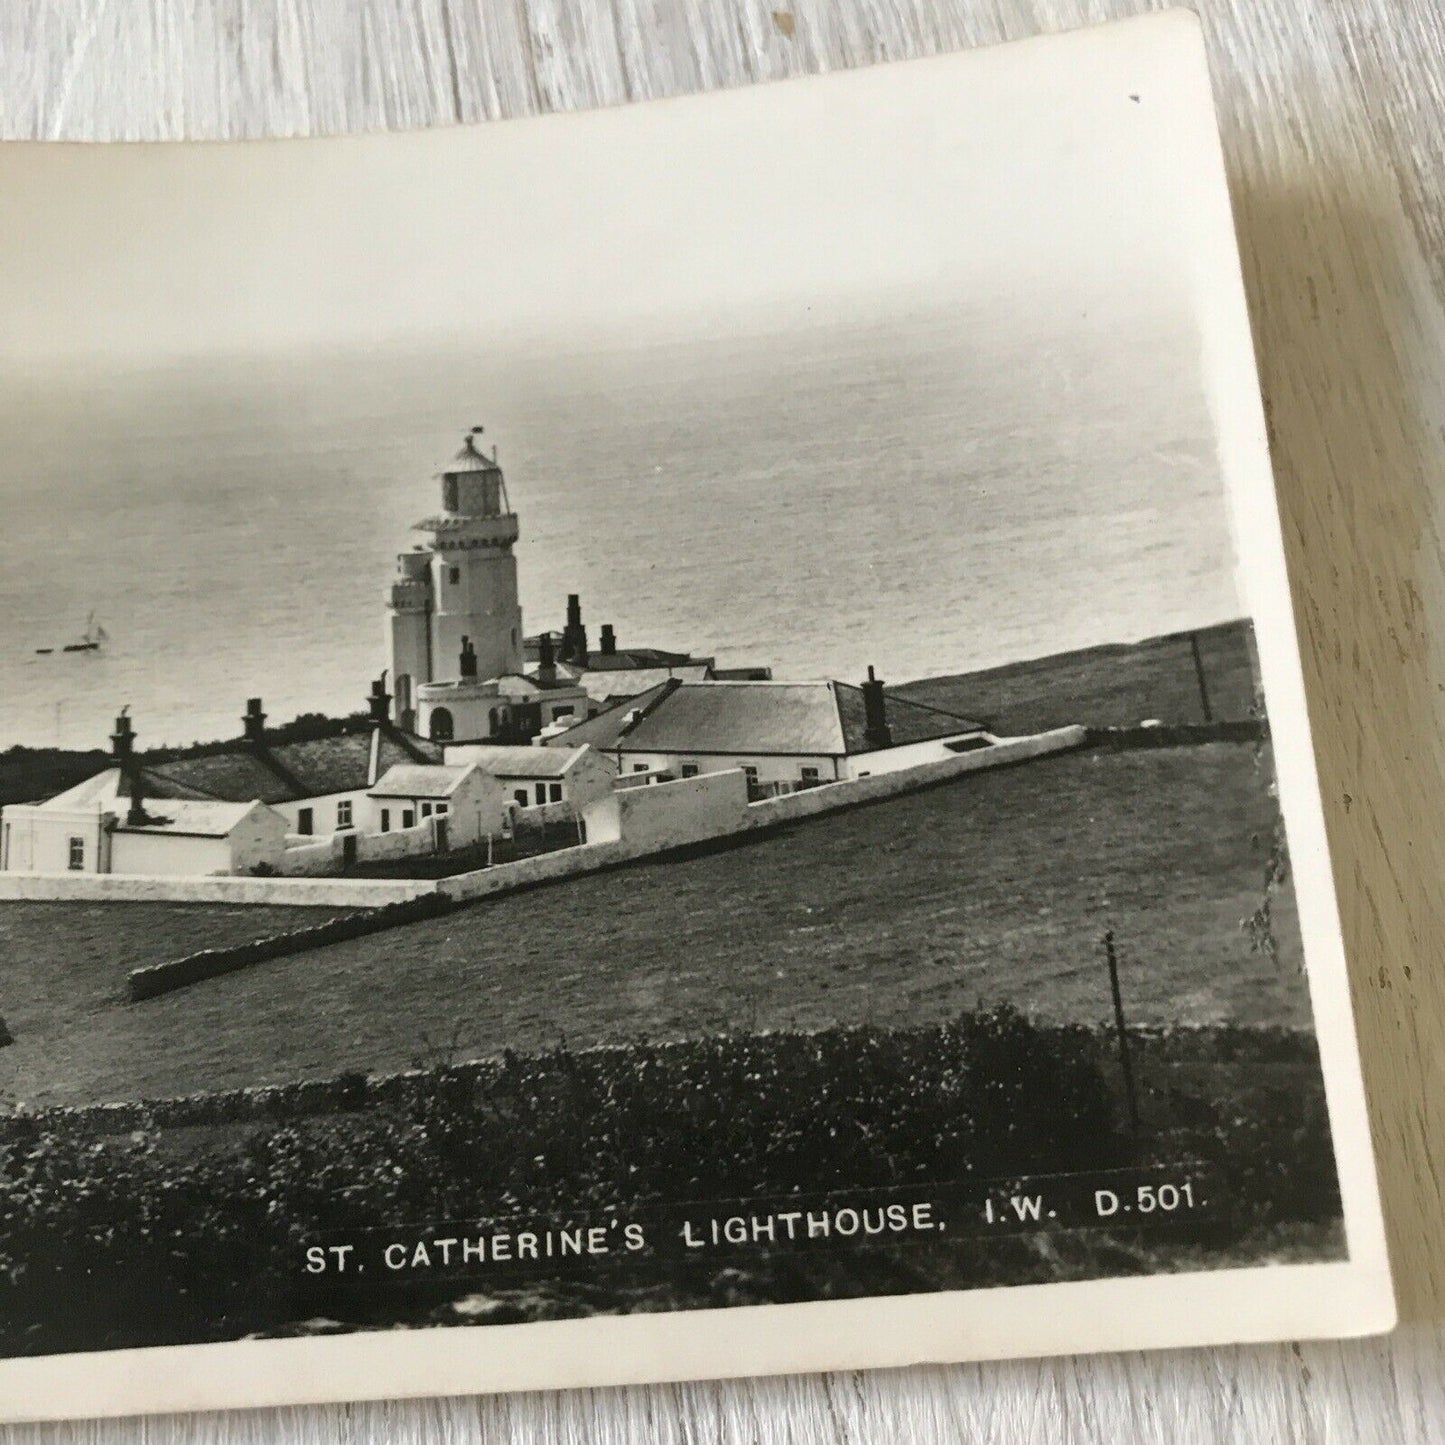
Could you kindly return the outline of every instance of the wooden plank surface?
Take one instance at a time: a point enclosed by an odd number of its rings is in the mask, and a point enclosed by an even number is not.
[[[3,1441],[671,1441],[1445,1441],[1445,1228],[1445,847],[1445,557],[1445,14],[1436,0],[1202,0],[1270,421],[1389,1225],[1405,1324],[1391,1340],[1040,1362],[618,1391],[0,1430]],[[311,134],[445,124],[612,104],[976,46],[1159,8],[1138,0],[501,0],[15,0],[0,8],[0,138],[163,139]]]

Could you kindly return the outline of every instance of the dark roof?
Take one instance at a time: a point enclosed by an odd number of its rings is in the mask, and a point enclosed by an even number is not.
[[[701,657],[682,652],[643,647],[620,648],[611,653],[603,653],[595,644],[590,648],[585,663],[562,658],[563,632],[556,630],[524,637],[524,652],[529,661],[539,660],[541,642],[544,637],[552,639],[556,660],[560,665],[591,671],[621,670],[691,665],[713,666],[714,657]]]
[[[715,659],[647,648],[632,648],[605,654],[594,649],[589,651],[585,663],[573,662],[569,665],[583,667],[588,671],[601,671],[657,668],[671,666],[712,666]]]
[[[984,724],[934,707],[907,701],[890,692],[885,692],[885,716],[894,746],[935,740],[964,733],[985,731]],[[866,718],[862,688],[841,682],[833,682],[847,753],[851,755],[876,750],[865,740]]]
[[[773,683],[684,682],[623,735],[616,746],[626,751],[679,753],[842,755],[847,749],[832,686],[825,681]]]
[[[695,682],[672,679],[545,740],[549,747],[576,747],[585,742],[602,751],[841,756],[876,751],[865,737],[866,717],[862,688],[840,682]],[[894,746],[984,731],[982,723],[885,693],[886,716]]]
[[[549,740],[554,745],[573,745],[585,741],[601,749],[627,752],[825,756],[855,755],[875,750],[865,736],[866,720],[862,689],[839,682],[672,682],[621,704]],[[887,718],[894,746],[983,731],[982,725],[970,719],[886,695]],[[643,714],[629,726],[627,719],[636,712]]]
[[[641,694],[621,701],[566,730],[543,740],[544,747],[572,748],[587,744],[604,751],[615,749],[619,736],[626,725],[627,718],[635,711],[645,713],[682,684],[679,680],[671,679]]]
[[[241,740],[225,751],[184,758],[145,767],[143,776],[154,797],[206,797],[238,802],[255,800],[272,803],[364,789],[368,786],[373,728],[360,732],[308,741],[258,746]],[[440,746],[410,736],[387,726],[381,732],[377,775],[397,764],[442,762]]]

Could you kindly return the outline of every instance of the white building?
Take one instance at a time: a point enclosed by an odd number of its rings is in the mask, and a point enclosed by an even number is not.
[[[886,694],[871,672],[862,687],[835,681],[670,681],[543,742],[546,747],[575,747],[583,742],[611,757],[617,774],[683,778],[739,768],[745,775],[754,798],[913,766],[989,745],[997,741],[979,722]]]
[[[616,770],[610,758],[586,746],[568,747],[459,745],[446,748],[447,762],[477,764],[497,779],[510,803],[520,809],[546,809],[551,816],[580,815],[585,806],[612,793]]]
[[[370,831],[386,834],[423,825],[431,820],[437,851],[467,846],[503,831],[508,818],[510,801],[500,782],[485,769],[473,763],[448,764],[394,764],[367,790],[371,810]]]
[[[84,782],[40,804],[7,806],[0,815],[0,867],[17,871],[80,871],[203,875],[221,872],[337,873],[351,863],[463,847],[504,828],[511,812],[508,794],[484,769],[444,767],[440,748],[407,736],[389,723],[389,698],[380,682],[373,685],[369,720],[325,737],[281,743],[268,738],[260,698],[249,699],[240,740],[160,763],[136,756],[131,722],[124,714],[116,721],[112,764]],[[390,791],[403,776],[411,794]]]
[[[411,731],[419,729],[419,690],[423,685],[457,679],[464,648],[473,656],[471,676],[486,679],[524,672],[522,625],[514,547],[519,535],[519,520],[511,507],[495,452],[489,457],[479,447],[480,428],[473,428],[451,465],[441,473],[441,510],[414,525],[428,540],[398,557],[398,574],[388,596],[388,634],[395,722]]]
[[[537,668],[531,675],[509,674],[484,680],[475,675],[476,655],[464,651],[459,678],[423,684],[417,688],[416,730],[433,742],[484,742],[488,740],[525,742],[558,723],[568,724],[586,718],[595,708],[586,689],[558,676],[556,669]]]
[[[246,873],[261,868],[278,871],[285,848],[287,821],[279,812],[258,801],[232,803],[193,799],[134,799],[123,785],[122,768],[113,767],[41,804],[6,806],[0,814],[0,870],[36,873],[108,873],[153,876],[197,876]]]

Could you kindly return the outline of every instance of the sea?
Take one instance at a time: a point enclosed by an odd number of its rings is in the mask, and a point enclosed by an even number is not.
[[[768,664],[776,677],[861,679],[870,665],[889,682],[964,671],[1103,642],[1123,642],[1241,615],[1223,490],[1194,331],[1186,315],[1018,317],[956,308],[698,330],[680,336],[493,337],[482,324],[464,335],[395,338],[362,352],[180,358],[144,368],[103,359],[5,377],[0,415],[0,746],[104,747],[116,712],[127,707],[143,746],[236,736],[247,697],[260,696],[271,720],[359,709],[384,660],[383,603],[397,554],[420,540],[411,525],[438,507],[437,472],[475,424],[498,450],[522,532],[517,553],[526,630],[561,626],[568,592],[579,592],[590,633],[611,622],[620,642],[713,655],[721,665]],[[93,614],[109,638],[96,652],[63,653]]]

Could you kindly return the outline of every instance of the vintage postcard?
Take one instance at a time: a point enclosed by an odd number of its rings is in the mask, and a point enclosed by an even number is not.
[[[16,1418],[717,1376],[1382,1331],[1394,1314],[1301,674],[1229,202],[1197,23],[1176,14],[1001,49],[603,112],[425,133],[227,145],[13,146],[0,150],[0,946],[0,1415]]]

